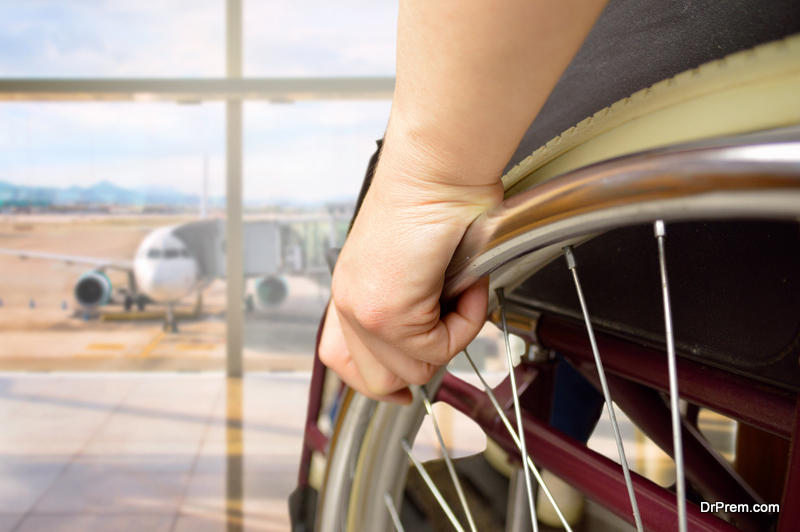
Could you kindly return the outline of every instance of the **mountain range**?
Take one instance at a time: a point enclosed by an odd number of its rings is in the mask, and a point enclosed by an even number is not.
[[[131,207],[158,206],[176,208],[187,207],[194,208],[199,207],[200,196],[196,194],[186,194],[172,187],[151,185],[130,189],[118,186],[108,181],[102,181],[87,187],[72,186],[64,188],[21,185],[0,181],[0,208],[18,206],[57,207],[77,207],[120,206]],[[258,208],[313,209],[333,204],[353,204],[355,199],[349,195],[342,195],[322,201],[306,201],[295,198],[286,197],[263,199],[244,199],[244,205],[249,208]],[[209,196],[208,201],[209,208],[225,208],[225,196]]]
[[[200,200],[199,195],[185,194],[173,188],[148,186],[134,189],[123,188],[107,181],[102,181],[88,187],[71,186],[66,188],[27,186],[0,181],[0,206],[9,205],[69,206],[108,205],[133,206],[155,205],[170,206],[197,206]],[[224,203],[223,198],[209,198],[209,205],[220,205]]]

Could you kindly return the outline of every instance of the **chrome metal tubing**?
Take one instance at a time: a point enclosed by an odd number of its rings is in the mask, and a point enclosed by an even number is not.
[[[443,292],[445,299],[453,298],[479,279],[524,254],[575,238],[637,223],[651,223],[655,218],[670,222],[692,219],[716,219],[752,215],[760,217],[783,218],[800,215],[800,128],[794,127],[770,132],[653,151],[619,158],[580,169],[543,183],[514,196],[477,218],[466,232],[448,268]]]

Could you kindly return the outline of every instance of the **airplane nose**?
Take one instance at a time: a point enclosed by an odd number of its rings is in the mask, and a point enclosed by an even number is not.
[[[160,299],[165,300],[173,299],[175,290],[175,281],[162,269],[156,269],[151,279],[151,289],[156,296]]]
[[[142,272],[137,272],[137,278],[141,277],[139,288],[154,300],[161,302],[168,302],[178,300],[191,291],[196,281],[197,269],[195,262],[172,260],[174,261],[153,261],[148,263],[141,268]]]
[[[156,301],[165,301],[171,299],[172,293],[168,276],[161,265],[156,261],[143,263],[136,271],[136,276],[139,290],[143,292]]]

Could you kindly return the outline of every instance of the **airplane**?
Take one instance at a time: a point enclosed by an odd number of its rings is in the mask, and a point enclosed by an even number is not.
[[[118,270],[128,273],[128,287],[122,290],[124,295],[123,304],[126,311],[130,311],[134,305],[141,311],[150,303],[166,305],[164,329],[170,332],[177,331],[174,307],[177,302],[196,290],[199,299],[203,290],[215,279],[225,277],[225,221],[217,219],[202,219],[179,225],[161,227],[152,231],[141,241],[132,261],[115,260],[12,249],[0,249],[0,254],[88,265],[92,268],[79,277],[73,290],[76,301],[85,311],[89,312],[112,301],[113,286],[105,270]],[[256,279],[252,294],[247,295],[246,304],[252,309],[254,299],[264,307],[277,307],[287,298],[289,290],[283,275],[288,274],[301,274],[320,281],[329,270],[326,266],[309,266],[305,264],[301,239],[292,230],[290,224],[328,222],[331,229],[327,244],[331,248],[335,246],[334,222],[348,219],[351,212],[330,212],[328,216],[293,216],[282,215],[244,221],[245,254],[244,259],[245,277]]]

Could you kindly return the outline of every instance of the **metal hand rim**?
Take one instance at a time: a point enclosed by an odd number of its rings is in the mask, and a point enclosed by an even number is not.
[[[671,222],[692,219],[716,219],[734,217],[788,218],[800,214],[800,126],[753,135],[731,138],[723,142],[705,142],[623,157],[575,171],[518,194],[475,220],[457,248],[447,272],[443,294],[445,299],[453,298],[479,279],[518,257],[553,244],[627,225],[651,222],[658,218]]]

